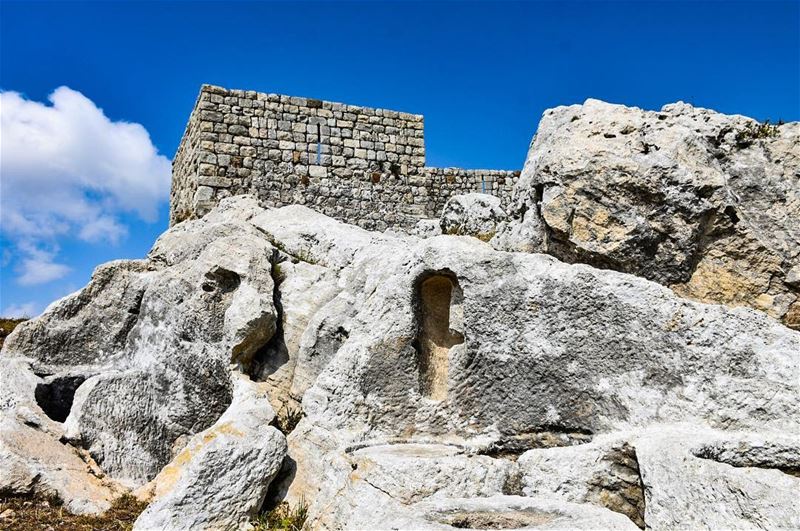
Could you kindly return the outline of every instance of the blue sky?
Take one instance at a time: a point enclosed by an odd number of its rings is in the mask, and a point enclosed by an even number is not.
[[[110,259],[142,257],[167,225],[168,161],[174,154],[201,83],[305,96],[425,114],[428,165],[519,170],[542,111],[553,106],[581,102],[590,97],[652,109],[677,100],[761,119],[800,120],[800,2],[445,2],[368,3],[122,2],[0,2],[0,7],[0,75],[2,130],[0,259],[0,313],[38,313],[52,300],[84,286],[95,266]]]

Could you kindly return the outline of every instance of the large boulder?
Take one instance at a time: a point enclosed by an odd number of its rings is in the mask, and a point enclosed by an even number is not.
[[[800,290],[796,280],[800,265],[800,122],[767,127],[743,116],[730,116],[678,102],[653,112],[588,99],[584,104],[553,108],[543,114],[508,212],[514,219],[493,242],[501,249],[548,253],[568,262],[581,262],[634,274],[673,288],[677,293],[700,301],[749,306],[763,311],[792,327],[800,327]]]
[[[0,357],[0,496],[33,496],[58,499],[68,511],[77,514],[98,514],[108,509],[115,498],[125,492],[124,488],[106,476],[86,452],[58,441],[64,434],[62,425],[48,417],[37,401],[37,391],[47,387],[44,379],[34,374],[27,359]]]
[[[441,233],[445,234],[473,236],[484,241],[489,241],[494,237],[501,223],[505,221],[506,215],[501,206],[501,200],[493,195],[477,193],[470,193],[461,195],[453,195],[447,201],[440,216],[440,223]]]
[[[645,520],[651,529],[800,529],[800,505],[796,499],[800,488],[800,478],[796,476],[800,467],[800,445],[796,435],[752,433],[710,433],[695,426],[683,426],[658,430],[641,436],[634,445],[647,495]]]
[[[245,524],[260,509],[272,479],[281,467],[286,451],[286,442],[283,434],[270,425],[275,416],[269,404],[265,386],[241,377],[235,383],[233,403],[214,425],[191,438],[182,451],[156,477],[147,490],[152,494],[149,506],[136,521],[133,529],[150,530],[236,529]]]
[[[630,442],[630,435],[614,432],[599,437],[590,443],[566,446],[528,450],[518,458],[520,485],[523,494],[530,496],[553,496],[572,502],[597,504],[626,515],[640,527],[645,528],[645,494],[635,448]]]
[[[69,415],[65,422],[65,438],[87,451],[108,474],[134,488],[152,479],[189,437],[211,425],[227,408],[232,398],[229,364],[249,368],[257,351],[270,340],[276,329],[277,314],[273,302],[271,259],[274,249],[267,238],[242,217],[256,202],[239,201],[235,208],[221,209],[206,218],[176,226],[162,236],[144,261],[111,263],[98,269],[87,288],[53,304],[40,318],[21,324],[4,344],[3,356],[29,358],[35,371],[58,378],[58,401]]]
[[[475,238],[443,236],[421,240],[385,237],[336,222],[298,205],[262,212],[250,221],[279,240],[286,253],[297,254],[303,248],[319,266],[339,268],[340,287],[349,294],[354,312],[340,346],[302,402],[306,413],[335,426],[352,430],[353,437],[363,434],[405,437],[409,432],[467,437],[491,433],[500,438],[535,431],[547,426],[569,432],[598,432],[621,424],[644,425],[657,421],[697,421],[731,427],[796,427],[798,358],[800,336],[759,312],[691,302],[652,282],[629,275],[578,265],[567,265],[545,255],[497,252]]]

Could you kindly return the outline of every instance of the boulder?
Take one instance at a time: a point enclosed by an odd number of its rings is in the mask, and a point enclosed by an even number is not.
[[[488,241],[492,239],[497,231],[499,225],[506,219],[506,214],[501,207],[501,202],[499,198],[493,195],[477,193],[470,193],[461,195],[453,195],[447,201],[440,216],[441,233],[455,235],[466,235],[473,236],[484,241]]]
[[[287,259],[273,263],[273,274],[275,281],[274,302],[279,318],[276,331],[271,340],[255,355],[253,373],[255,378],[268,383],[270,387],[269,398],[274,409],[279,412],[299,410],[303,392],[312,384],[316,374],[304,379],[303,374],[308,371],[314,363],[314,358],[326,360],[329,356],[319,357],[317,352],[307,353],[309,347],[302,342],[304,337],[313,342],[323,333],[319,326],[313,326],[309,331],[309,323],[316,320],[319,310],[338,294],[337,277],[321,266],[301,261],[293,262]]]
[[[248,371],[257,351],[270,340],[276,329],[271,260],[274,249],[266,237],[245,220],[248,209],[258,208],[254,200],[243,200],[224,206],[203,219],[177,225],[161,236],[146,260],[113,263],[99,268],[86,288],[50,306],[42,316],[21,325],[9,337],[2,351],[5,357],[29,357],[35,370],[59,379],[57,399],[69,415],[65,422],[65,438],[79,447],[86,448],[106,473],[134,488],[152,479],[180,448],[181,441],[213,424],[229,405],[232,394],[229,372],[230,363]]]
[[[149,530],[154,529],[184,530],[201,529],[236,529],[249,521],[261,507],[271,480],[280,469],[286,452],[286,442],[284,436],[270,424],[275,418],[266,394],[267,387],[240,376],[236,381],[233,400],[230,406],[214,425],[192,437],[181,452],[172,460],[140,494],[146,498],[151,494],[150,504],[137,520],[133,529]]]
[[[99,514],[109,509],[114,499],[127,491],[122,486],[107,478],[88,457],[80,454],[75,448],[63,444],[46,432],[5,416],[0,419],[0,495],[55,497],[72,514]]]
[[[654,422],[695,420],[719,426],[796,428],[800,335],[756,311],[695,303],[678,297],[672,291],[641,278],[582,265],[568,265],[543,255],[500,253],[474,238],[445,236],[426,239],[367,240],[361,229],[334,222],[299,206],[265,211],[252,220],[291,250],[299,230],[308,233],[309,253],[322,265],[336,263],[341,286],[355,312],[348,320],[347,335],[303,399],[303,409],[318,422],[351,432],[349,437],[406,437],[408,433],[469,438],[490,434],[498,439],[554,428],[567,432],[594,433],[623,425],[640,426]]]
[[[0,457],[0,495],[50,497],[58,499],[68,511],[77,514],[96,514],[107,510],[115,498],[126,491],[123,487],[110,480],[86,453],[58,441],[64,432],[60,424],[50,419],[36,402],[36,391],[44,382],[30,370],[30,360],[7,358],[0,358]]]
[[[622,429],[639,429],[667,422],[688,422],[728,429],[797,431],[800,335],[755,310],[694,303],[655,283],[634,276],[581,265],[568,265],[541,254],[499,253],[475,238],[446,236],[423,239],[383,236],[370,238],[360,229],[333,222],[298,205],[263,212],[252,220],[292,254],[304,247],[317,264],[338,271],[340,293],[319,310],[308,325],[328,314],[347,334],[315,336],[328,355],[303,399],[304,418],[289,438],[289,455],[293,465],[284,489],[290,502],[308,501],[310,527],[336,529],[368,517],[400,522],[407,504],[436,492],[449,493],[433,470],[428,473],[423,455],[402,457],[361,446],[369,440],[369,448],[451,444],[478,454],[511,458],[533,448],[581,444]],[[565,500],[610,507],[642,525],[642,489],[633,460],[635,448],[623,440],[601,446],[571,481],[579,485]],[[484,483],[457,479],[481,477],[496,489],[501,475],[506,492],[524,492],[524,483],[515,488],[514,468],[498,464],[487,470],[480,459],[458,458],[456,469],[440,467],[455,489],[471,484],[468,496],[492,495]],[[565,501],[555,486],[550,492],[528,492]],[[504,470],[496,477],[487,471]]]
[[[584,104],[550,109],[542,117],[508,212],[513,219],[494,242],[501,249],[548,253],[568,262],[581,262],[638,275],[673,288],[677,293],[696,300],[757,308],[793,327],[800,327],[800,291],[789,273],[800,264],[800,158],[800,122],[767,127],[743,116],[729,116],[682,103],[667,105],[659,111],[647,111],[588,99]]]
[[[441,224],[439,219],[420,219],[410,232],[414,235],[424,238],[435,236],[442,234]]]
[[[624,516],[602,508],[586,504],[577,504],[555,499],[502,495],[483,498],[457,498],[425,501],[389,514],[378,511],[364,511],[353,520],[350,529],[379,529],[389,527],[400,530],[434,529],[438,530],[469,529],[547,529],[594,530],[603,529],[619,531],[629,530],[634,531],[639,529]]]

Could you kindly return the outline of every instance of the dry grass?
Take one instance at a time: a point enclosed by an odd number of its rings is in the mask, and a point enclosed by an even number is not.
[[[23,531],[46,530],[71,531],[128,531],[132,529],[134,522],[147,505],[128,495],[124,495],[115,501],[111,508],[105,513],[99,516],[73,515],[61,506],[57,501],[16,497],[0,498],[0,529],[7,531]]]
[[[304,415],[302,410],[303,409],[285,404],[279,409],[274,422],[276,427],[285,435],[287,435],[293,431]]]
[[[302,498],[297,506],[293,509],[287,502],[283,502],[269,512],[258,515],[253,521],[253,531],[282,530],[287,531],[299,531],[302,529],[307,517],[307,505]]]
[[[16,326],[25,321],[29,318],[0,318],[0,348],[2,348],[5,339],[16,327]]]

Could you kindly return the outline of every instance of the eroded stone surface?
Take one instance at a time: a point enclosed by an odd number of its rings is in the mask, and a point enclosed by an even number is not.
[[[464,235],[474,236],[484,241],[489,241],[494,237],[500,224],[505,221],[506,215],[501,206],[501,199],[488,194],[474,193],[467,194],[451,196],[443,208],[440,218],[441,232],[445,234]]]
[[[0,396],[18,419],[34,416],[48,436],[85,446],[108,474],[138,486],[161,472],[162,502],[147,513],[154,522],[172,522],[185,512],[200,525],[215,518],[197,507],[225,505],[228,495],[214,490],[212,475],[233,492],[248,492],[221,517],[241,523],[259,506],[272,474],[278,473],[270,497],[309,504],[309,526],[315,529],[384,526],[410,529],[483,524],[495,512],[500,525],[628,527],[642,524],[641,492],[645,492],[644,525],[656,529],[685,525],[745,525],[750,510],[756,522],[786,526],[796,518],[790,509],[776,509],[795,479],[790,474],[796,448],[771,434],[798,432],[800,415],[800,335],[758,311],[692,302],[655,283],[619,272],[566,264],[546,255],[501,252],[473,237],[443,235],[424,239],[393,233],[374,233],[338,222],[300,206],[263,210],[251,197],[228,198],[201,220],[178,224],[161,237],[147,258],[139,311],[120,352],[114,352],[78,387],[64,426],[48,418],[36,403],[35,388],[45,380],[29,371]],[[712,502],[749,509],[718,516],[702,511],[691,521],[677,515],[684,503],[707,503],[686,487],[671,489],[684,469],[699,482],[725,481],[736,488],[709,493]],[[301,404],[305,416],[288,437],[288,455],[281,465],[283,437],[267,426],[273,415],[267,402]],[[230,370],[259,379],[258,410],[240,414]],[[36,352],[36,337],[22,333],[15,351],[3,350],[4,359]],[[87,365],[82,358],[74,363],[50,363],[57,379]],[[257,422],[240,430],[245,437],[230,437],[219,429],[244,418]],[[745,503],[738,497],[750,483],[751,469],[759,471],[752,487],[760,494]],[[86,302],[86,312],[120,299],[102,294]],[[269,470],[245,465],[259,452],[269,453]],[[63,326],[55,306],[39,320]],[[762,486],[780,473],[775,492],[762,495]],[[558,464],[573,460],[582,464],[577,470],[561,471]],[[768,444],[735,433],[764,432]],[[658,431],[668,424],[684,423],[690,430]],[[49,354],[43,351],[20,365],[40,363]],[[691,427],[720,430],[707,437]],[[99,293],[122,293],[111,286]]]
[[[659,111],[647,111],[588,99],[584,104],[550,109],[543,115],[508,212],[516,219],[495,242],[499,248],[549,253],[569,262],[582,262],[639,275],[674,288],[680,294],[702,301],[747,306],[761,310],[798,328],[798,290],[789,273],[800,264],[800,172],[800,122],[760,129],[752,118],[725,115],[681,103],[667,105]]]
[[[588,444],[573,446],[531,450],[520,456],[518,463],[520,470],[520,481],[523,494],[530,496],[543,496],[552,495],[574,502],[590,502],[625,515],[640,527],[644,528],[645,497],[635,450],[625,437],[621,438],[607,436]]]
[[[3,349],[4,356],[29,356],[35,369],[61,375],[79,373],[88,377],[76,391],[70,414],[65,423],[66,437],[78,446],[85,447],[108,474],[134,487],[151,479],[172,458],[175,442],[209,427],[225,410],[232,399],[228,365],[233,363],[247,369],[255,352],[273,336],[276,325],[270,262],[273,247],[261,232],[246,222],[248,209],[257,208],[255,201],[239,201],[234,208],[222,209],[205,219],[175,227],[161,237],[145,261],[115,262],[99,268],[87,288],[54,304],[39,318],[23,324],[10,336]]]
[[[286,450],[285,437],[269,424],[275,417],[266,395],[267,386],[251,382],[245,377],[240,377],[235,384],[233,401],[230,406],[214,425],[191,438],[181,452],[156,476],[151,486],[152,498],[148,507],[136,521],[134,529],[146,530],[157,529],[234,529],[246,523],[260,508],[272,479],[281,467]]]
[[[754,444],[761,448],[756,453],[777,455],[784,454],[772,463],[797,467],[798,439],[784,435],[704,433],[696,427],[684,427],[647,434],[635,441],[636,451],[647,495],[645,519],[649,528],[658,529],[694,528],[727,529],[755,528],[768,529],[796,529],[800,524],[800,507],[797,502],[797,493],[800,489],[800,479],[776,469],[732,466],[723,462],[696,457],[704,448],[721,446],[727,449],[727,460],[738,453],[741,464],[751,462]],[[733,448],[743,448],[740,453]],[[693,510],[677,510],[689,507]]]

